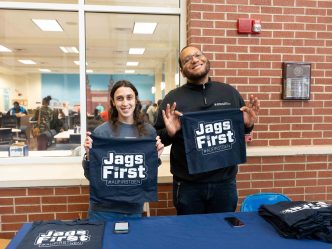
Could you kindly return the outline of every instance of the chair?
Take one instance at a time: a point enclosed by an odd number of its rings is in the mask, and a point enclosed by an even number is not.
[[[259,207],[264,204],[275,204],[279,202],[284,201],[290,202],[292,200],[284,194],[268,192],[270,193],[258,193],[250,195],[247,196],[243,201],[240,210],[241,212],[245,212],[258,211]]]

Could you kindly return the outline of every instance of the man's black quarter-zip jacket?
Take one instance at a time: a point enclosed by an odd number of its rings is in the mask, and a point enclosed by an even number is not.
[[[161,111],[166,109],[167,104],[171,105],[176,101],[176,109],[182,113],[209,110],[240,108],[245,105],[244,100],[236,89],[228,84],[213,81],[209,81],[204,84],[196,84],[188,83],[171,91],[166,95],[161,104],[158,111],[158,115],[155,126],[157,132],[165,146],[172,144],[170,157],[171,171],[175,180],[179,181],[202,182],[219,182],[234,177],[237,173],[237,165],[200,174],[190,175],[188,171],[182,130],[178,131],[173,137],[169,137],[166,131]],[[245,132],[249,133],[253,128],[247,129],[246,127]]]

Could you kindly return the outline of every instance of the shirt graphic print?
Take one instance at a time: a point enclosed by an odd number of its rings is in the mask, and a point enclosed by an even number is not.
[[[196,174],[206,172],[239,164],[246,162],[246,149],[244,133],[244,128],[243,113],[238,109],[229,109],[223,110],[204,111],[185,113],[181,118],[187,163],[190,174]]]
[[[102,244],[105,224],[101,221],[94,222],[85,220],[63,221],[35,221],[23,239],[17,247],[17,249],[30,249],[45,248],[66,249],[70,248],[81,249],[91,249],[89,248],[102,249]]]
[[[92,201],[101,203],[109,201],[118,201],[140,203],[157,200],[157,183],[158,159],[155,139],[151,138],[102,138],[92,135],[93,143],[90,152],[90,165],[89,169],[90,181],[90,197]]]

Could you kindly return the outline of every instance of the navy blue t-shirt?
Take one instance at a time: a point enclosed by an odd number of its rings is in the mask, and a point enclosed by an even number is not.
[[[38,221],[33,223],[32,226],[19,244],[16,249],[28,249],[47,248],[66,249],[70,248],[81,249],[88,249],[92,248],[97,249],[102,248],[104,229],[105,224],[101,221],[94,222],[85,220],[78,220],[74,221]]]
[[[181,118],[183,134],[185,146],[186,157],[190,174],[195,174],[212,171],[218,169],[236,165],[246,161],[246,149],[244,133],[244,128],[243,113],[238,109],[229,109],[227,110],[220,110],[193,112],[183,114]]]
[[[93,202],[102,203],[106,203],[109,201],[119,201],[133,203],[141,203],[157,200],[157,187],[158,157],[156,147],[156,142],[154,138],[103,138],[92,135],[93,143],[90,152],[90,164],[89,168],[90,184],[90,198]]]

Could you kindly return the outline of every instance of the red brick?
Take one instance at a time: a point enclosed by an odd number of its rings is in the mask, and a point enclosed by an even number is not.
[[[42,212],[65,212],[69,211],[67,209],[67,205],[63,205],[64,204],[60,205],[42,205]]]
[[[19,189],[11,188],[0,188],[0,195],[1,197],[5,197],[9,196],[7,197],[18,196],[25,196],[27,195],[26,190],[27,189],[17,188]]]
[[[68,210],[69,212],[78,211],[87,211],[89,207],[89,204],[69,204],[68,206]]]
[[[16,206],[15,208],[15,212],[18,213],[30,213],[41,212],[41,208],[40,205],[31,205],[29,206]]]
[[[79,187],[67,187],[61,188],[63,187],[59,187],[55,188],[55,195],[77,195],[81,193],[81,188]]]
[[[2,215],[1,218],[2,223],[23,223],[28,221],[27,219],[27,215],[24,214],[20,215],[13,214],[9,215]]]
[[[14,202],[12,201],[15,199],[11,198],[0,198],[0,206],[11,205],[13,205]]]
[[[48,220],[54,220],[55,218],[54,214],[52,213],[41,213],[39,214],[30,214],[28,215],[29,219],[29,222],[35,221]]]
[[[10,206],[6,207],[2,206],[0,206],[0,214],[9,214],[14,212],[14,208]]]
[[[30,188],[26,189],[28,190],[28,196],[34,196],[49,195],[53,195],[54,193],[54,188]]]
[[[19,230],[22,226],[24,224],[20,223],[5,223],[4,225],[4,222],[1,226],[1,230],[4,231],[15,231]]]
[[[67,197],[65,196],[52,196],[48,197],[42,197],[42,203],[45,204],[62,204],[60,203],[66,204],[67,202]]]
[[[40,198],[38,197],[25,197],[23,198],[15,198],[15,203],[16,205],[20,205],[24,204],[24,205],[28,204],[37,205],[35,204],[40,204]]]

